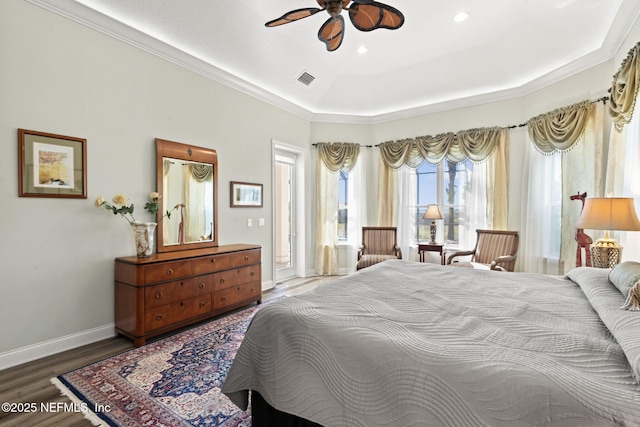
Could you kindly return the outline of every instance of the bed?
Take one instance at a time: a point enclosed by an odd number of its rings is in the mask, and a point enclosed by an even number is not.
[[[621,310],[626,298],[608,279],[608,270],[580,267],[563,277],[466,269],[397,260],[381,263],[323,285],[306,293],[268,303],[254,317],[221,390],[239,407],[246,410],[253,398],[253,427],[273,425],[370,426],[640,426],[640,312]]]

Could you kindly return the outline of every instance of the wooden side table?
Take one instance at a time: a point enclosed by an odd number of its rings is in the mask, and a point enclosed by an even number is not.
[[[428,251],[433,252],[439,252],[441,260],[441,265],[445,265],[445,255],[444,244],[436,244],[438,243],[433,244],[429,243],[418,243],[418,249],[420,262],[425,262],[424,253]]]

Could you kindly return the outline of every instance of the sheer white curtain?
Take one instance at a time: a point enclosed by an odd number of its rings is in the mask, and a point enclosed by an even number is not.
[[[587,192],[589,197],[602,197],[603,167],[602,168],[604,130],[603,123],[603,104],[599,102],[590,104],[588,118],[581,136],[571,149],[562,154],[562,200],[563,204],[562,213],[562,236],[560,254],[560,260],[565,273],[572,269],[576,266],[576,255],[577,243],[575,239],[576,223],[580,214],[580,207],[576,201],[571,201],[569,197],[579,192]],[[595,234],[588,234],[593,238]]]
[[[622,146],[623,156],[616,159],[624,158],[623,169],[619,175],[623,178],[618,181],[618,190],[611,195],[615,197],[633,197],[635,201],[636,212],[640,212],[640,206],[638,202],[640,195],[640,119],[638,119],[638,114],[635,114],[630,123],[626,125],[622,134],[618,134],[617,138],[613,134],[618,132],[612,128],[612,141],[617,139],[617,142]],[[619,243],[623,247],[622,256],[622,261],[638,261],[640,258],[640,232],[614,232],[613,237],[618,239]],[[612,152],[611,148],[615,148],[613,142],[610,146],[610,157],[612,156]]]
[[[464,191],[460,194],[461,204],[467,206],[464,221],[459,228],[459,245],[460,249],[472,249],[476,243],[477,237],[476,229],[482,229],[493,228],[490,219],[492,217],[487,198],[487,180],[488,164],[486,160],[480,163],[474,163],[470,171],[467,175],[467,182],[460,186],[464,189],[469,189],[468,191]]]
[[[523,176],[529,178],[523,182],[524,204],[522,211],[522,226],[519,253],[519,261],[522,266],[522,270],[527,272],[547,274],[561,274],[559,263],[561,235],[560,221],[562,200],[561,154],[557,152],[550,155],[544,155],[537,151],[531,141],[527,141],[528,148],[525,153]]]
[[[333,275],[338,274],[339,270],[338,259],[338,188],[339,174],[336,172],[332,172],[325,167],[322,160],[318,155],[317,168],[317,214],[315,262],[315,273],[322,275]]]
[[[361,150],[358,161],[354,167],[349,173],[348,188],[348,207],[347,230],[347,251],[341,252],[346,254],[346,273],[355,272],[357,261],[357,254],[362,238],[362,227],[367,225],[367,201],[365,196],[367,193],[367,173],[371,152],[368,150]],[[345,265],[341,260],[340,264]]]
[[[397,226],[398,245],[402,252],[403,259],[417,261],[417,258],[413,259],[411,249],[417,245],[416,238],[416,225],[417,187],[417,179],[416,170],[407,166],[402,166],[397,172],[398,217]]]

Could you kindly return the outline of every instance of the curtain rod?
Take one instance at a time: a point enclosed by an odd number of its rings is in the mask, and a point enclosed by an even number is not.
[[[375,146],[371,145],[367,145],[357,144],[361,147],[366,148],[372,148]],[[315,147],[320,143],[312,143],[311,145]]]
[[[603,104],[606,104],[606,101],[610,99],[609,98],[608,96],[604,96],[591,102],[591,104],[594,104],[598,102],[603,102]],[[511,129],[520,127],[524,127],[528,125],[527,124],[526,122],[518,125],[514,125],[506,126],[507,129]]]
[[[609,100],[609,96],[605,96],[590,102],[594,104],[598,102],[603,102],[604,105]],[[512,129],[527,126],[527,122],[517,125],[512,125],[503,127],[503,128],[508,129]],[[360,147],[368,148],[372,148],[376,147],[376,148],[383,144],[384,143],[378,143],[380,144],[372,145],[360,145]],[[312,146],[316,147],[319,143],[313,143]]]

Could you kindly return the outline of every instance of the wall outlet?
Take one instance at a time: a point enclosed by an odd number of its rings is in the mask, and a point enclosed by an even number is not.
[[[258,226],[263,226],[265,225],[265,221],[264,218],[259,218],[258,221]]]
[[[247,225],[248,227],[252,227],[253,223],[252,225],[252,220],[250,217],[247,221]]]

